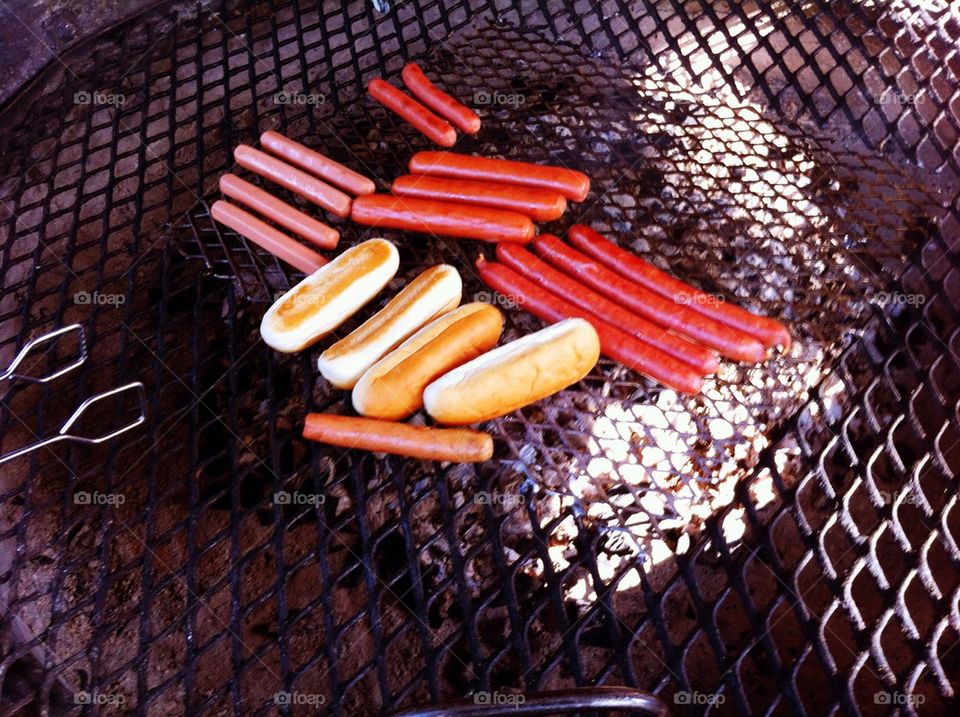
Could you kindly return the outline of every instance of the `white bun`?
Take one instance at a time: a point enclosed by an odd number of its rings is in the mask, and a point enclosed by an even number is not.
[[[338,388],[351,389],[368,369],[388,352],[428,322],[458,305],[462,295],[462,280],[456,269],[448,265],[439,265],[424,271],[405,287],[380,311],[346,337],[323,352],[318,360],[318,368],[323,376]]]
[[[395,246],[387,240],[376,238],[364,242],[343,252],[332,261],[305,278],[276,301],[264,315],[260,328],[261,335],[268,346],[280,352],[291,353],[304,349],[335,329],[372,299],[395,275],[399,266],[399,255]]]
[[[504,415],[552,394],[582,379],[598,361],[600,349],[599,337],[593,326],[585,320],[572,317],[492,350],[444,375],[426,387],[423,396],[425,410],[439,423],[457,425],[480,422]]]

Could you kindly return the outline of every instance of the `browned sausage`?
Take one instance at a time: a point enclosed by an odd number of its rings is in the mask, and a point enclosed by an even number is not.
[[[439,117],[415,100],[381,79],[373,79],[368,85],[368,92],[375,100],[407,121],[429,139],[440,146],[449,147],[454,145],[457,138],[455,129],[448,123]]]
[[[717,356],[701,346],[686,339],[668,332],[661,327],[637,315],[551,267],[521,246],[505,243],[498,245],[496,255],[501,262],[550,292],[578,306],[597,318],[608,322],[686,363],[702,374],[714,373],[718,366]]]
[[[698,290],[671,276],[645,261],[633,253],[617,246],[590,228],[583,225],[574,225],[568,232],[569,241],[576,247],[608,268],[667,299],[688,306],[696,312],[721,322],[735,329],[746,332],[769,346],[781,346],[785,352],[790,349],[791,339],[788,329],[782,324],[770,318],[755,315],[735,305]]]
[[[529,218],[518,213],[467,205],[420,199],[397,197],[392,195],[374,194],[358,197],[354,202],[351,217],[356,222],[367,226],[384,227],[422,233],[484,240],[493,242],[510,241],[525,243],[533,239],[535,227]]]
[[[587,320],[594,326],[599,336],[603,354],[642,374],[654,379],[680,392],[692,394],[699,393],[702,387],[702,378],[693,368],[655,347],[627,334],[527,280],[511,269],[501,264],[486,261],[481,255],[476,264],[479,275],[486,285],[514,300],[526,311],[546,321],[554,322],[573,317]]]
[[[763,345],[747,333],[733,329],[719,322],[701,315],[686,306],[677,304],[623,278],[551,235],[543,235],[534,242],[535,249],[550,264],[638,314],[668,329],[689,337],[729,358],[754,363],[764,360],[766,351]]]
[[[560,193],[568,199],[578,202],[584,201],[589,192],[590,182],[588,177],[581,172],[561,167],[459,154],[451,152],[425,151],[414,154],[409,163],[410,174],[426,174],[460,179],[507,183],[543,188]]]
[[[493,454],[493,441],[489,434],[469,429],[447,429],[419,426],[368,418],[327,414],[311,413],[306,416],[303,434],[306,439],[337,446],[406,456],[427,460],[459,462],[479,462],[489,460]]]
[[[563,196],[553,191],[518,185],[453,179],[426,175],[405,175],[395,179],[390,190],[398,196],[462,203],[517,212],[537,221],[550,221],[560,218],[566,209],[566,201]]]
[[[435,86],[415,63],[408,63],[404,68],[401,75],[403,82],[413,95],[425,105],[462,131],[469,134],[475,134],[479,131],[481,124],[480,118],[475,112]]]

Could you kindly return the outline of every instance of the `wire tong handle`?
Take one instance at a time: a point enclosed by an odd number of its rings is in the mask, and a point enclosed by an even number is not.
[[[32,339],[25,344],[7,368],[0,372],[0,381],[7,380],[20,380],[40,384],[52,381],[76,369],[87,360],[87,347],[85,334],[82,325],[75,323],[50,332]],[[29,355],[42,346],[50,344],[61,337],[70,333],[77,333],[80,353],[76,358],[69,363],[62,366],[50,374],[38,377],[17,373],[18,369]]]
[[[146,394],[144,384],[140,382],[133,382],[95,395],[88,398],[79,405],[74,412],[62,425],[57,434],[28,445],[7,454],[0,456],[0,464],[19,457],[55,443],[65,441],[89,445],[101,444],[133,429],[145,422],[146,418]],[[95,437],[78,435],[69,432],[90,407],[106,398],[131,391],[136,392],[139,408],[139,416],[129,423]]]

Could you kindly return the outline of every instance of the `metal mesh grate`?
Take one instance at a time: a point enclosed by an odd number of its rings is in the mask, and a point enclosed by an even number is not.
[[[956,401],[954,256],[957,95],[938,80],[957,60],[942,39],[958,35],[956,21],[945,12],[810,4],[600,6],[547,14],[540,6],[404,4],[382,15],[366,4],[335,9],[270,3],[212,13],[206,6],[154,11],[74,51],[7,108],[0,190],[4,233],[0,358],[50,325],[82,321],[91,337],[91,360],[76,383],[13,390],[0,414],[4,450],[51,431],[79,397],[135,377],[149,384],[151,422],[132,443],[39,456],[4,468],[0,497],[5,598],[11,617],[3,654],[3,698],[70,708],[81,689],[125,699],[102,710],[268,713],[277,690],[323,695],[333,714],[373,714],[484,689],[543,690],[574,685],[629,683],[673,700],[678,691],[724,698],[720,711],[881,712],[875,696],[922,698],[935,711],[952,700],[957,654]],[[461,149],[579,167],[593,176],[595,192],[574,217],[622,238],[634,249],[706,290],[788,320],[799,339],[793,352],[758,368],[727,365],[698,399],[681,399],[605,360],[573,391],[494,423],[497,458],[484,466],[455,468],[325,450],[297,437],[305,410],[346,408],[344,395],[316,378],[311,356],[278,358],[256,336],[264,305],[292,276],[210,222],[204,205],[234,146],[273,126],[388,183],[424,140],[361,97],[362,82],[374,73],[393,77],[411,56],[457,95],[500,97],[485,110],[486,130]],[[403,279],[442,257],[463,270],[468,294],[490,297],[469,270],[478,244],[387,234],[401,246]],[[123,505],[78,506],[77,490],[124,496]],[[123,295],[121,306],[75,304],[77,291]],[[280,91],[325,94],[321,105],[278,105]],[[123,95],[123,105],[75,104],[76,91]],[[507,338],[539,326],[516,309],[509,311]],[[277,504],[277,492],[325,496],[321,505]],[[363,238],[363,228],[342,224],[345,246]]]

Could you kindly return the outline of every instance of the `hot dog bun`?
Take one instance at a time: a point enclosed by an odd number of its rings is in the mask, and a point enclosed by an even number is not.
[[[276,301],[265,314],[259,329],[267,345],[278,351],[289,353],[301,350],[333,330],[362,307],[386,285],[395,274],[399,265],[399,256],[395,245],[383,239],[371,239],[343,252],[332,261],[308,276]]]
[[[352,389],[363,373],[388,352],[432,319],[454,308],[459,304],[462,293],[462,281],[456,269],[448,265],[438,265],[424,271],[392,298],[384,308],[347,336],[323,352],[318,360],[318,368],[322,375],[338,388]]]
[[[366,371],[353,388],[352,399],[356,411],[365,416],[391,420],[402,420],[422,407],[424,388],[440,376],[488,351],[496,345],[503,327],[503,317],[498,309],[488,304],[476,302],[462,306],[439,317],[422,328]]]
[[[499,347],[453,370],[427,386],[423,396],[424,406],[431,417],[443,424],[460,425],[480,422],[504,415],[559,391],[584,377],[597,362],[600,351],[599,335],[588,321],[577,317],[561,321],[546,328]]]

